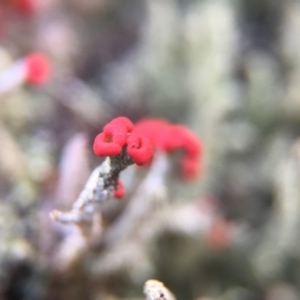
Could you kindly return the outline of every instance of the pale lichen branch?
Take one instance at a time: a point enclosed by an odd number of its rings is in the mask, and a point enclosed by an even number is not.
[[[92,223],[94,214],[97,210],[100,204],[106,201],[112,197],[117,184],[120,172],[130,165],[134,163],[130,156],[128,156],[125,147],[119,155],[112,157],[107,157],[104,162],[93,171],[79,196],[73,205],[71,210],[67,212],[62,212],[58,210],[55,210],[50,213],[50,217],[55,220],[62,223],[74,223],[84,225],[89,225]]]
[[[165,287],[163,283],[159,281],[154,279],[149,279],[151,280],[146,281],[144,285],[144,293],[146,297],[147,300],[176,300],[175,296],[169,290],[167,287]]]

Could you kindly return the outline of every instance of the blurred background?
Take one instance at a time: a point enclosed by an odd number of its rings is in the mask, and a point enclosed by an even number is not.
[[[126,0],[0,0],[0,299],[51,299],[134,300],[143,299],[143,283],[151,277],[163,281],[179,300],[295,300],[300,298],[300,139],[300,0]],[[135,122],[144,117],[164,118],[187,126],[202,140],[204,147],[202,176],[192,183],[181,179],[177,155],[166,158],[169,172],[165,172],[165,160],[157,159],[149,169],[131,167],[122,173],[127,195],[122,201],[111,199],[100,208],[101,221],[90,238],[83,237],[75,226],[58,224],[48,218],[52,209],[68,210],[76,199],[91,171],[103,161],[92,154],[93,139],[113,117],[124,115]],[[28,54],[42,52],[49,60],[51,72],[41,85],[30,84],[24,76]]]

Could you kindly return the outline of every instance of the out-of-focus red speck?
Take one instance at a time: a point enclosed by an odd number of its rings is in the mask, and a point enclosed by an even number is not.
[[[13,0],[12,3],[13,3],[13,7],[18,11],[23,14],[29,15],[35,12],[35,5],[34,0]]]
[[[207,244],[211,249],[218,250],[226,249],[230,244],[231,231],[231,227],[230,222],[225,220],[222,218],[218,218],[213,221],[213,222],[209,230],[208,231],[206,238],[206,242]]]
[[[51,71],[51,66],[49,61],[47,57],[44,55],[40,53],[33,53],[28,56],[25,60],[26,68],[26,78],[29,83],[35,85],[39,85],[43,84],[49,79]]]

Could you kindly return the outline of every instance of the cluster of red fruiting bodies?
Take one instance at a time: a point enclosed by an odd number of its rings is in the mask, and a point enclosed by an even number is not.
[[[185,127],[181,125],[172,124],[165,120],[161,119],[144,119],[135,124],[125,117],[119,117],[114,119],[106,125],[104,127],[102,132],[96,136],[93,148],[95,154],[100,157],[109,156],[116,156],[121,153],[122,149],[126,149],[127,153],[137,165],[141,166],[151,162],[152,157],[155,150],[170,152],[180,149],[184,151],[181,163],[182,172],[185,179],[194,179],[199,173],[199,162],[202,152],[202,145],[199,139],[189,130]],[[124,196],[124,188],[122,182],[118,180],[118,185],[115,191],[115,197],[120,198]]]

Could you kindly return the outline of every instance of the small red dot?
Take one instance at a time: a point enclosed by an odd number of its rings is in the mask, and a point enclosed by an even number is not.
[[[26,64],[26,78],[29,83],[35,85],[39,85],[43,84],[49,79],[51,71],[51,67],[48,58],[44,55],[40,53],[33,53],[27,57],[25,62]]]

